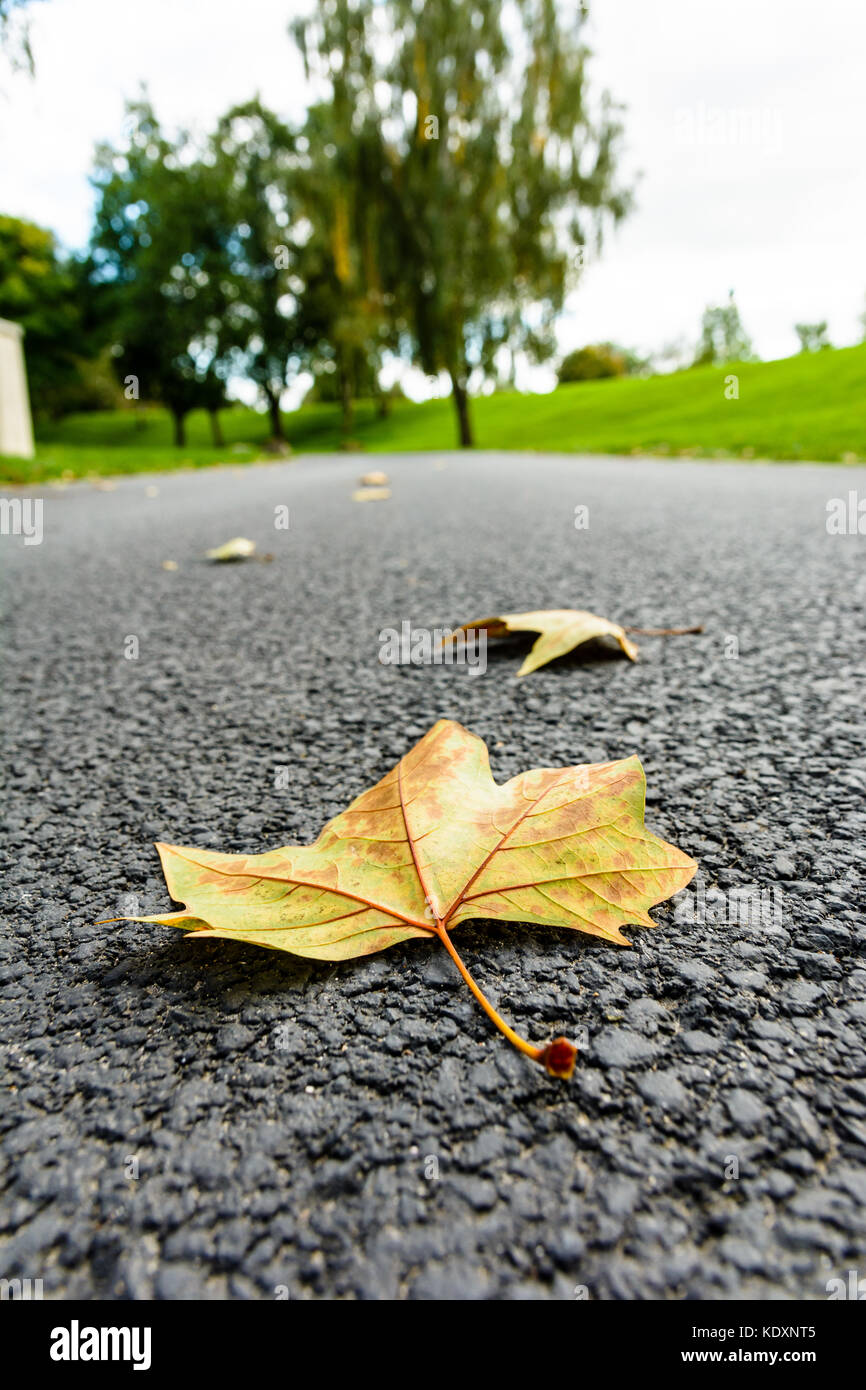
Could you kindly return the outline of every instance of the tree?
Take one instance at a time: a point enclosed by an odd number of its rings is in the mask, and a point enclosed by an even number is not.
[[[299,162],[294,133],[257,99],[233,108],[219,123],[211,144],[210,157],[220,174],[219,182],[228,189],[228,265],[231,288],[226,308],[225,335],[244,374],[257,385],[267,403],[273,440],[285,440],[279,402],[300,349],[297,316],[297,260],[300,248],[295,233],[295,184]]]
[[[796,323],[794,327],[799,340],[801,353],[812,352],[827,349],[831,347],[827,334],[828,327],[827,320],[816,323]]]
[[[34,224],[7,216],[0,216],[0,316],[20,323],[25,331],[24,348],[33,413],[56,416],[62,413],[64,400],[82,385],[82,364],[89,347],[83,324],[80,281],[75,263],[61,255],[53,233]]]
[[[731,362],[754,360],[751,342],[743,327],[732,289],[727,304],[720,306],[707,306],[703,315],[700,340],[696,352],[693,365],[724,364]]]
[[[30,42],[28,17],[21,13],[34,0],[0,0],[0,48],[13,70],[24,69],[32,75],[34,70],[33,57]]]
[[[129,393],[162,402],[173,416],[175,444],[185,445],[185,418],[197,406],[210,410],[215,441],[220,441],[217,410],[223,404],[234,344],[225,327],[231,288],[227,247],[229,219],[228,194],[216,161],[203,159],[191,138],[181,132],[173,142],[164,134],[149,103],[144,98],[128,107],[129,139],[121,151],[106,145],[98,149],[94,181],[99,195],[91,251],[91,279],[99,292],[103,318],[110,323],[115,339],[116,368]]]
[[[319,10],[317,74],[330,89],[329,104],[338,117],[348,95],[353,140],[364,139],[376,157],[370,163],[376,178],[365,192],[379,219],[377,274],[395,335],[412,359],[428,374],[449,374],[461,445],[473,444],[468,394],[472,376],[495,380],[497,358],[504,352],[542,360],[555,350],[554,323],[569,288],[578,280],[584,247],[608,217],[616,220],[628,210],[629,198],[614,178],[620,129],[613,104],[605,96],[595,114],[590,113],[586,79],[587,51],[569,16],[562,20],[555,0],[429,0],[395,0],[386,8],[369,0],[341,0]]]
[[[300,329],[308,365],[316,379],[318,398],[340,400],[343,436],[347,438],[353,423],[353,401],[361,396],[376,396],[381,414],[388,413],[388,395],[378,386],[384,351],[398,348],[398,336],[388,309],[394,300],[384,292],[381,267],[390,257],[383,190],[385,151],[378,115],[369,98],[372,70],[368,53],[354,42],[353,11],[345,6],[321,7],[316,20],[296,21],[291,30],[302,54],[308,81],[330,90],[330,97],[309,108],[302,135],[303,171],[297,183],[301,213],[312,229],[298,259],[298,270],[304,286],[299,305]]]

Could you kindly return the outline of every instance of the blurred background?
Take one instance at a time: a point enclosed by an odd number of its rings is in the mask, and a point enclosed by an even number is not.
[[[0,0],[0,318],[21,327],[36,441],[34,458],[4,457],[1,477],[16,482],[250,459],[294,449],[402,449],[471,446],[848,461],[866,458],[866,281],[863,54],[866,12],[845,0],[700,6],[681,0],[568,3],[552,0],[250,0],[246,5],[151,0],[146,9],[109,0]]]

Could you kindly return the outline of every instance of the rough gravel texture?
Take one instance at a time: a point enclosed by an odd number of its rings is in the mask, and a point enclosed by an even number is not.
[[[46,490],[44,544],[3,535],[7,868],[0,996],[3,1043],[1,1276],[43,1278],[46,1297],[535,1299],[825,1298],[827,1279],[866,1269],[866,937],[864,925],[864,537],[827,535],[826,501],[866,486],[863,470],[559,457],[337,457]],[[538,1042],[563,1031],[585,1043],[571,1084],[552,1082],[495,1034],[438,946],[414,941],[358,963],[327,966],[222,942],[188,944],[175,930],[140,924],[95,925],[101,917],[168,906],[153,839],[244,852],[315,838],[323,822],[379,777],[442,715],[458,718],[487,740],[498,780],[529,768],[641,754],[648,778],[648,825],[698,858],[702,877],[621,950],[567,933],[481,923],[459,929],[459,944],[471,969],[517,1028]],[[500,611],[576,605],[639,626],[706,623],[704,637],[641,640],[641,663],[599,650],[515,680],[523,642],[492,649],[485,676],[450,667],[385,667],[377,661],[381,628],[449,624]],[[212,567],[197,557],[234,534],[252,537],[274,560]],[[391,474],[392,499],[363,506],[350,499],[360,471],[373,466]],[[291,507],[289,531],[273,528],[278,504]],[[575,506],[590,506],[589,530],[574,529]]]

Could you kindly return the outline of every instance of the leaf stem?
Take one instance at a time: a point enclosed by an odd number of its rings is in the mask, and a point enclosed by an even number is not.
[[[443,923],[439,922],[436,929],[439,937],[464,980],[483,1009],[494,1024],[515,1047],[533,1060],[539,1061],[543,1050],[530,1044],[520,1037],[502,1018],[494,1008],[474,980],[456,950]]]
[[[446,929],[444,921],[439,919],[436,924],[435,931],[471,992],[495,1026],[519,1051],[534,1061],[544,1065],[550,1074],[568,1079],[573,1072],[577,1051],[565,1038],[558,1038],[543,1048],[532,1045],[516,1033],[505,1021],[488,1000],[469,972],[455,948]]]

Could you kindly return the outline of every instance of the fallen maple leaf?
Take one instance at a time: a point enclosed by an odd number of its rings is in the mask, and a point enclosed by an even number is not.
[[[462,632],[483,630],[493,637],[524,631],[541,633],[518,671],[518,676],[523,676],[595,638],[607,636],[614,638],[630,661],[638,661],[638,647],[628,639],[628,633],[659,636],[698,633],[703,631],[702,627],[654,629],[624,627],[589,612],[581,610],[540,610],[531,612],[500,615],[465,623],[442,641],[455,641]]]
[[[574,929],[619,944],[629,945],[620,928],[629,923],[654,926],[646,910],[686,886],[697,868],[694,860],[644,829],[645,776],[637,756],[610,763],[526,771],[500,786],[492,778],[485,742],[452,720],[439,720],[382,780],[326,825],[313,845],[284,847],[260,855],[232,855],[157,844],[168,889],[185,911],[130,919],[176,926],[188,931],[191,941],[220,936],[332,962],[367,955],[412,938],[438,938],[491,1020],[518,1049],[557,1076],[571,1076],[577,1051],[565,1037],[539,1048],[520,1038],[494,1009],[470,975],[450,940],[449,929],[474,918]]]

